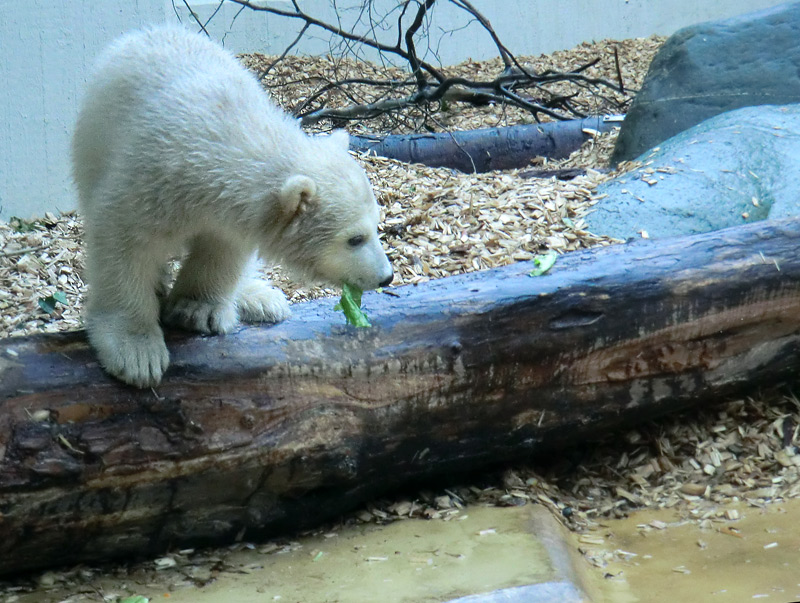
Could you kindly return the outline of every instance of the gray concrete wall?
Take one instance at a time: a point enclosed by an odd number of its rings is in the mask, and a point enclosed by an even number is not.
[[[0,123],[0,220],[13,216],[28,217],[75,207],[74,194],[69,175],[69,138],[89,65],[101,48],[120,33],[150,23],[180,20],[196,29],[195,22],[181,0],[0,0]],[[776,0],[506,0],[474,0],[474,4],[490,19],[502,40],[516,54],[537,54],[574,46],[582,41],[666,34],[691,23],[740,13],[782,3]],[[211,35],[236,52],[257,51],[279,53],[295,36],[301,24],[280,17],[248,11],[226,2],[207,25]],[[429,25],[432,34],[428,58],[445,64],[494,56],[494,47],[488,37],[449,2],[440,2]],[[300,52],[315,54],[339,51],[328,34],[309,30],[309,38],[297,47]],[[366,28],[365,20],[358,24],[358,0],[338,0],[343,27]],[[309,12],[332,20],[333,14],[329,0],[307,0],[300,4]],[[203,23],[219,6],[218,0],[187,0]],[[377,15],[396,4],[396,0],[373,0]],[[271,6],[291,6],[286,0],[270,0]]]
[[[99,0],[0,0],[0,134],[0,219],[41,215],[46,211],[68,210],[74,207],[74,193],[69,174],[69,141],[86,74],[97,52],[113,38],[128,30],[167,17],[163,0],[133,0],[126,2]]]
[[[585,41],[667,35],[686,25],[735,15],[781,4],[786,0],[473,0],[473,4],[488,18],[506,46],[517,55],[535,55],[572,47]],[[302,24],[292,20],[248,11],[238,14],[240,6],[228,3],[219,8],[219,0],[186,0],[203,23],[215,12],[207,27],[209,32],[236,53],[256,51],[278,54],[295,38]],[[497,56],[494,45],[478,24],[471,21],[462,10],[443,0],[436,4],[430,24],[432,50],[427,58],[432,59],[434,52],[445,66],[470,59],[480,60]],[[363,33],[368,30],[368,20],[360,9],[363,0],[337,0],[343,28]],[[327,33],[312,27],[299,50],[308,54],[323,54],[339,48]],[[333,22],[335,17],[330,0],[307,0],[299,4],[309,13]],[[372,0],[373,13],[380,18],[398,4],[399,0]],[[174,0],[175,15],[186,24],[197,26],[181,0]],[[391,43],[396,39],[396,10],[388,21],[391,29],[381,37]],[[289,0],[271,0],[260,4],[292,10]]]

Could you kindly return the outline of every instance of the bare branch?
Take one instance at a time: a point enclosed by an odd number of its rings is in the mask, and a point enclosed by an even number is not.
[[[516,61],[506,47],[502,43],[488,20],[478,11],[474,7],[468,0],[449,0],[455,5],[465,10],[475,18],[488,32],[496,46],[506,69],[510,71],[512,64],[516,64]]]
[[[408,60],[410,64],[412,73],[416,80],[419,89],[422,90],[429,84],[421,70],[420,63],[416,51],[414,40],[413,38],[421,26],[426,13],[434,4],[436,0],[426,0],[424,4],[419,4],[416,16],[414,20],[406,31],[404,37],[408,55]],[[441,82],[444,78],[442,76],[436,78]]]
[[[426,128],[437,123],[432,114],[451,102],[477,105],[497,104],[516,107],[531,113],[538,122],[542,116],[560,120],[586,116],[593,105],[577,95],[587,90],[606,105],[621,107],[623,102],[612,96],[625,93],[617,56],[617,83],[584,74],[601,59],[595,59],[568,72],[546,71],[536,72],[524,66],[504,44],[488,19],[468,0],[447,0],[470,17],[468,24],[478,23],[494,43],[505,68],[496,78],[471,79],[463,77],[451,77],[425,58],[438,53],[438,46],[431,44],[429,26],[431,12],[436,8],[436,0],[398,0],[387,10],[375,11],[374,0],[363,0],[349,15],[337,6],[337,0],[330,0],[336,15],[335,20],[328,22],[304,10],[296,0],[284,5],[258,3],[254,0],[228,0],[241,7],[301,22],[302,26],[293,41],[257,76],[263,81],[314,27],[328,33],[337,44],[331,45],[332,73],[329,77],[316,77],[319,86],[303,98],[293,112],[307,126],[321,121],[364,120],[391,114],[394,120],[418,120],[415,128]],[[353,68],[343,59],[348,56],[365,62],[364,49],[375,50],[385,69],[397,59],[403,60],[410,74],[409,79],[378,74],[374,77],[353,77]],[[195,20],[205,30],[187,0],[183,0]],[[602,88],[613,91],[614,95],[601,95]],[[420,53],[423,41],[428,48]],[[444,32],[438,43],[450,32]],[[341,107],[343,100],[351,105]]]
[[[353,105],[344,108],[319,110],[308,114],[301,118],[301,125],[308,125],[319,122],[324,119],[345,120],[353,120],[370,119],[388,112],[405,108],[414,103],[410,98],[397,98],[364,105]]]
[[[620,64],[618,48],[615,44],[613,49],[614,51],[615,66],[619,85],[620,92],[624,93],[625,88],[624,87],[623,79]]]
[[[442,130],[447,132],[451,140],[458,149],[462,153],[466,156],[470,163],[472,168],[472,173],[479,173],[474,159],[472,155],[464,147],[454,135],[452,131],[446,128],[437,120],[434,117],[433,120]]]
[[[208,38],[210,35],[205,26],[201,21],[198,16],[193,10],[189,4],[187,0],[183,0],[183,3],[186,7],[192,17],[203,32]]]
[[[229,0],[233,2],[259,12],[265,12],[294,19],[301,19],[311,26],[315,26],[349,41],[358,43],[382,52],[398,55],[406,61],[411,61],[408,53],[399,46],[389,46],[374,39],[355,34],[342,28],[325,22],[302,11],[297,4],[296,0],[291,1],[296,10],[292,11],[256,4],[249,0]],[[444,79],[435,67],[424,61],[418,60],[418,66],[426,71],[438,80]]]
[[[377,80],[366,78],[349,78],[344,80],[332,81],[328,81],[322,87],[318,89],[293,110],[294,115],[304,117],[312,112],[306,113],[307,109],[322,96],[330,90],[337,89],[346,94],[346,86],[358,84],[379,88],[384,87],[392,89],[397,89],[408,86],[414,82],[407,80],[403,81],[397,80]]]
[[[296,37],[291,44],[286,47],[280,56],[279,56],[258,75],[259,81],[263,80],[276,65],[287,56],[288,53],[298,44],[310,26],[310,23],[305,23]]]
[[[397,25],[397,38],[396,47],[400,47],[402,43],[403,35],[403,30],[402,21],[410,4],[411,0],[406,0],[403,2],[402,9],[398,18]]]
[[[217,6],[209,17],[208,17],[203,25],[204,27],[208,25],[221,9],[225,2],[225,0],[219,0]]]
[[[344,120],[370,119],[394,110],[433,103],[440,101],[456,101],[479,105],[483,105],[493,102],[509,102],[514,105],[531,111],[534,115],[543,114],[558,120],[570,118],[531,100],[521,97],[502,85],[494,86],[490,83],[479,83],[457,77],[447,79],[436,87],[430,86],[406,97],[383,100],[378,102],[339,108],[323,108],[300,115],[302,125],[309,125],[325,119]],[[338,82],[328,83],[328,89],[338,87]],[[387,85],[385,81],[381,85]]]
[[[0,252],[0,257],[14,257],[20,255],[26,255],[24,254],[40,251],[48,247],[45,245],[39,245],[39,246],[23,248],[15,250]]]
[[[520,107],[528,109],[533,113],[535,118],[539,121],[539,113],[547,115],[557,120],[563,120],[567,118],[564,115],[549,109],[539,104],[523,98],[516,94],[506,87],[500,86],[501,90],[508,100]]]

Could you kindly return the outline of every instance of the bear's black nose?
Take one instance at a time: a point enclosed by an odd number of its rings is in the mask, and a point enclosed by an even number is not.
[[[389,285],[393,280],[394,274],[393,276],[393,271],[388,277],[379,284],[380,287],[384,287]]]

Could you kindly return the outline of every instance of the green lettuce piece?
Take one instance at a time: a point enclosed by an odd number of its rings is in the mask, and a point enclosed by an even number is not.
[[[68,305],[68,300],[65,294],[60,291],[56,291],[53,295],[39,298],[38,304],[41,309],[48,314],[53,315],[56,311],[56,304],[59,303],[63,305]]]
[[[540,276],[544,274],[552,268],[557,258],[557,253],[551,250],[548,253],[534,257],[533,262],[536,268],[528,274],[533,277]]]
[[[364,328],[372,326],[366,315],[361,309],[362,290],[344,283],[342,287],[342,294],[339,302],[334,308],[334,310],[343,312],[345,316],[347,324],[351,324],[355,326]]]

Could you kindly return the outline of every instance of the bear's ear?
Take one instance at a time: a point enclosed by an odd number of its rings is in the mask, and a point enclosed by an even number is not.
[[[297,174],[288,178],[284,183],[280,191],[280,197],[281,207],[284,215],[292,218],[307,210],[311,204],[316,192],[316,185],[312,179],[307,176]]]
[[[331,142],[337,146],[345,150],[349,150],[350,139],[349,135],[347,131],[343,129],[338,129],[331,132],[330,138]]]

